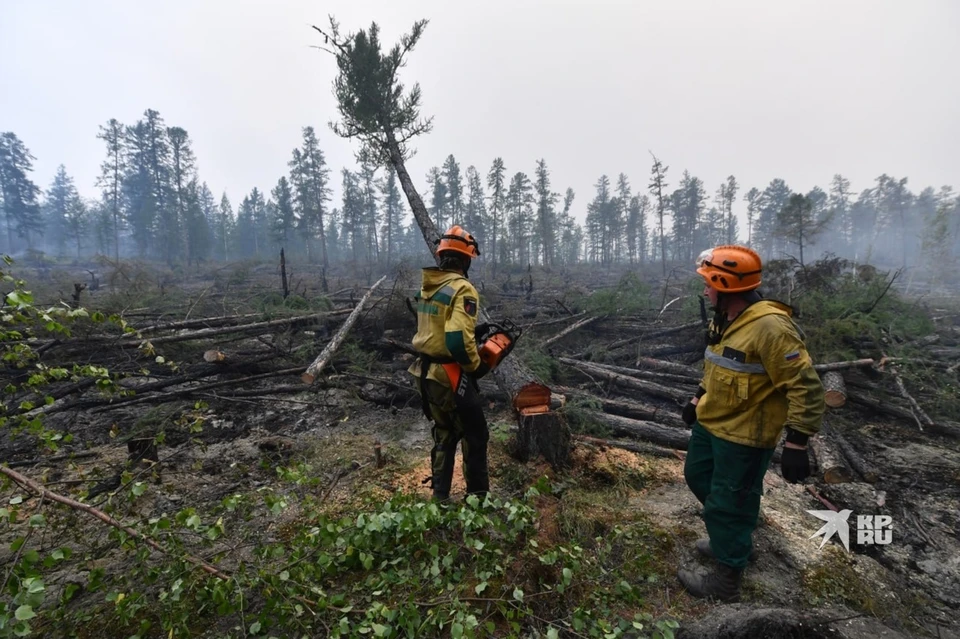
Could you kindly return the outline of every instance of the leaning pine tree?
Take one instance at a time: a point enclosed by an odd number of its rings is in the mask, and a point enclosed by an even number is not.
[[[341,120],[331,127],[341,138],[358,138],[363,146],[362,153],[382,165],[390,164],[395,169],[416,221],[431,252],[438,243],[440,235],[405,166],[410,155],[409,140],[432,129],[432,118],[420,118],[421,92],[417,83],[407,92],[397,76],[408,55],[423,35],[427,21],[419,21],[386,53],[381,51],[378,26],[374,21],[368,29],[342,35],[336,21],[331,17],[328,31],[315,27],[325,41],[320,47],[336,58],[339,73],[333,84]],[[498,386],[512,398],[519,424],[517,455],[522,459],[542,454],[555,467],[566,466],[569,460],[570,432],[559,415],[549,410],[550,389],[514,357],[505,359],[493,373]],[[481,309],[481,321],[489,320]]]

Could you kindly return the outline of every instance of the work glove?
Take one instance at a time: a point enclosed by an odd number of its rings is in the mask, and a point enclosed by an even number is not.
[[[489,323],[478,323],[475,327],[474,333],[476,341],[479,341],[484,336],[487,331],[489,327]]]
[[[681,414],[682,419],[686,425],[691,426],[693,425],[697,418],[696,407],[697,405],[691,399],[684,407]],[[701,386],[698,389],[695,397],[698,401],[707,391]]]
[[[784,479],[791,483],[800,482],[810,476],[810,463],[806,446],[809,436],[787,427],[787,433],[786,442],[804,446],[802,449],[784,446],[781,455],[781,472]]]
[[[469,374],[476,380],[479,380],[491,371],[490,367],[486,363],[481,361],[481,362],[475,371]]]

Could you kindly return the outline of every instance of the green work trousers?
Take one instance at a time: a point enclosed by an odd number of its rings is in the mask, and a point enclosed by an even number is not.
[[[421,390],[417,384],[422,400],[427,402],[434,424],[432,428],[433,448],[431,452],[432,484],[434,498],[448,500],[451,487],[457,445],[462,447],[462,466],[467,494],[476,494],[482,499],[489,490],[487,455],[489,432],[479,396],[471,384],[464,398],[457,402],[451,389],[433,380],[427,379],[425,389]]]
[[[727,441],[717,437],[695,422],[693,426],[685,462],[684,472],[686,483],[704,507],[703,516],[710,540],[711,549],[719,562],[737,569],[745,568],[752,549],[752,534],[758,522],[760,503],[763,490],[763,479],[773,454],[773,449],[757,448]]]

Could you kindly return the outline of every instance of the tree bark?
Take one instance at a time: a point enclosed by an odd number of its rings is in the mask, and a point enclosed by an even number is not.
[[[370,288],[344,322],[337,333],[320,354],[307,369],[301,377],[305,384],[311,384],[322,370],[339,347],[352,327],[356,322],[365,305],[375,290],[385,281],[388,276],[384,275]]]

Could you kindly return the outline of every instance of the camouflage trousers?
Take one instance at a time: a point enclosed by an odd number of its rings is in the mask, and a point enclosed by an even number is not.
[[[432,485],[434,499],[445,500],[449,498],[454,468],[456,451],[459,443],[462,450],[462,468],[468,494],[476,494],[482,499],[489,490],[487,451],[489,432],[479,395],[471,386],[463,399],[457,402],[451,389],[435,381],[427,379],[425,389],[420,388],[420,381],[416,382],[422,401],[426,402],[433,420],[432,435],[434,445],[431,451]]]

